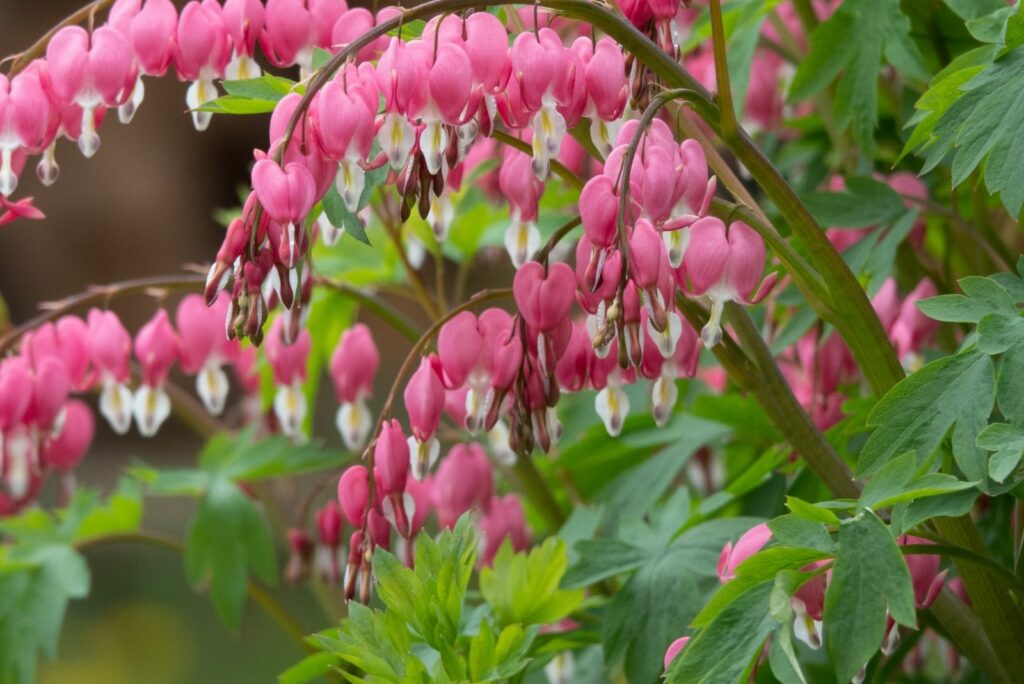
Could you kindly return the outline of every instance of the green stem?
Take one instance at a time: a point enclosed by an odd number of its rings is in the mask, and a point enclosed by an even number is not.
[[[572,187],[578,190],[583,188],[584,182],[582,179],[558,160],[550,160],[550,167],[552,172]],[[530,144],[503,131],[497,130],[492,132],[491,138],[505,145],[519,150],[529,155],[533,153]]]
[[[519,456],[512,469],[518,480],[521,488],[532,503],[542,515],[552,531],[558,530],[564,523],[566,519],[565,513],[553,496],[549,487],[530,456]]]
[[[416,342],[422,334],[412,322],[402,314],[390,306],[378,296],[355,287],[341,281],[324,276],[314,276],[314,284],[325,286],[357,301],[360,305],[374,313],[378,318],[412,342]]]
[[[759,233],[766,244],[773,252],[817,311],[831,312],[831,308],[818,297],[819,293],[827,291],[823,279],[776,230],[770,223],[763,221],[755,211],[740,204],[736,204],[716,197],[712,202],[711,213],[727,223],[735,218],[741,220]]]
[[[268,591],[250,580],[246,586],[247,595],[269,617],[306,653],[312,653],[316,650],[305,641],[305,632],[298,623]],[[89,538],[75,543],[76,550],[84,552],[90,549],[119,544],[135,544],[170,550],[180,554],[185,554],[185,548],[181,541],[157,533],[141,531],[120,533]]]
[[[841,498],[858,498],[860,490],[845,462],[839,456],[799,403],[775,362],[768,348],[746,310],[734,303],[726,305],[726,316],[736,333],[740,343],[750,356],[759,372],[759,379],[755,391],[761,403],[776,424],[811,469],[835,495]]]
[[[782,380],[769,351],[747,315],[740,316],[729,310],[730,320],[747,347],[752,347],[751,355],[760,361],[755,361],[726,334],[713,351],[728,375],[744,389],[754,395],[766,413],[808,465],[828,483],[836,496],[843,498],[859,498],[860,486],[850,478],[848,469],[796,400],[789,386]],[[1009,684],[1010,680],[986,635],[979,618],[946,587],[939,595],[930,608],[932,614],[950,635],[955,644],[991,681]],[[707,314],[699,304],[681,296],[677,300],[678,307],[694,328],[699,329],[707,321]],[[956,522],[961,519],[936,519]],[[979,567],[973,563],[967,563],[972,568]],[[958,565],[962,577],[964,570]]]
[[[999,574],[1014,590],[1018,595],[1024,596],[1024,584],[1011,572],[989,557],[965,548],[948,544],[907,544],[900,547],[901,552],[906,555],[937,555],[961,560],[988,568],[994,574]]]
[[[717,101],[719,109],[719,122],[723,138],[729,138],[735,135],[738,128],[735,107],[733,102],[726,50],[726,44],[720,0],[710,0],[709,4],[712,32],[712,44],[715,69],[717,91]]]

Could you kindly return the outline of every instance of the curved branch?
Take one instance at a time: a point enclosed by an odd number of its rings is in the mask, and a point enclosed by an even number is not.
[[[79,24],[88,19],[94,17],[97,12],[101,11],[111,4],[113,0],[95,0],[68,16],[52,28],[28,48],[22,52],[10,55],[0,60],[0,64],[7,62],[11,63],[7,73],[8,78],[12,78],[29,65],[33,60],[44,53],[49,43],[58,31],[68,26]]]
[[[249,581],[246,586],[246,592],[250,599],[255,603],[306,653],[313,653],[317,650],[305,642],[305,632],[299,624],[267,590],[253,581]],[[74,544],[74,548],[80,552],[109,545],[124,544],[136,544],[169,550],[181,554],[185,554],[185,546],[181,541],[158,533],[141,531],[126,532],[87,538]]]
[[[171,291],[201,291],[206,277],[195,273],[175,276],[158,276],[126,280],[105,285],[91,286],[85,291],[55,302],[43,303],[39,307],[45,311],[14,328],[0,339],[0,355],[9,348],[27,332],[45,323],[56,319],[80,307],[92,304],[108,303],[111,298],[131,294],[144,293],[160,297]]]

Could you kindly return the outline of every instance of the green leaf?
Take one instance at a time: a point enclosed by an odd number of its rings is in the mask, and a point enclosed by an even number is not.
[[[289,79],[269,74],[265,74],[257,78],[238,80],[225,80],[220,83],[229,95],[255,100],[278,101],[293,90],[296,84]]]
[[[945,147],[935,134],[936,127],[948,109],[955,104],[960,97],[963,86],[988,65],[996,55],[993,47],[985,46],[960,55],[935,76],[929,88],[915,103],[916,112],[908,124],[916,126],[900,154],[900,160],[913,150],[923,153],[939,141],[937,164],[945,153]]]
[[[579,590],[561,590],[559,586],[567,566],[566,544],[559,539],[552,537],[526,553],[515,553],[508,542],[503,544],[490,567],[483,568],[480,573],[480,584],[481,592],[492,608],[499,625],[503,627],[513,624],[531,625],[557,622],[578,608],[583,600],[583,592]]]
[[[276,583],[277,569],[273,541],[264,519],[252,501],[233,483],[224,479],[216,479],[200,502],[189,526],[186,542],[185,562],[186,574],[191,584],[196,590],[208,584],[211,597],[221,617],[227,625],[233,628],[238,626],[245,600],[250,571],[267,584]]]
[[[860,498],[861,506],[874,510],[878,510],[900,504],[935,496],[957,492],[975,487],[979,482],[964,482],[948,474],[938,473],[926,473],[916,477],[917,459],[914,452],[909,452],[894,459],[878,470],[866,485]]]
[[[985,315],[978,324],[978,349],[987,354],[994,355],[1003,353],[1012,347],[1024,342],[1024,320],[1018,315],[1010,316],[1000,313]]]
[[[999,365],[996,392],[999,409],[1002,414],[1012,422],[1024,424],[1024,392],[1020,391],[1021,384],[1024,379],[1024,343],[1019,343],[1008,349],[1002,357]]]
[[[768,581],[748,590],[731,603],[704,629],[693,638],[673,663],[667,674],[667,681],[671,684],[733,684],[745,680],[745,675],[770,633],[779,626],[770,613],[770,602],[775,582]]]
[[[949,494],[940,495],[900,505],[894,508],[893,515],[894,527],[898,518],[900,531],[907,531],[920,524],[935,517],[956,517],[967,514],[973,507],[976,499],[981,493],[979,489],[973,488]]]
[[[840,525],[837,554],[825,602],[824,619],[827,651],[835,669],[838,682],[850,681],[880,648],[884,634],[887,611],[897,623],[911,627],[916,626],[913,588],[908,567],[889,529],[869,510]]]
[[[621,519],[636,518],[647,512],[651,507],[667,490],[676,476],[685,466],[689,459],[701,446],[725,436],[729,431],[726,426],[682,413],[663,428],[653,428],[649,435],[652,441],[645,441],[646,433],[620,438],[619,442],[609,441],[602,428],[599,440],[617,452],[624,447],[648,445],[652,446],[667,445],[656,454],[616,478],[600,491],[596,498],[604,504],[606,523],[613,524]],[[564,465],[573,455],[564,453],[560,459]]]
[[[964,20],[969,20],[978,18],[1006,8],[1006,4],[1000,0],[943,0],[945,4]]]
[[[273,112],[278,102],[272,99],[255,99],[230,94],[219,97],[196,108],[195,111],[209,112],[222,114],[237,115],[263,114]]]
[[[951,156],[953,186],[959,185],[984,163],[983,171],[986,189],[993,194],[998,193],[1004,206],[1013,217],[1019,216],[1024,202],[1024,167],[1017,162],[1024,154],[1024,48],[1018,47],[1001,56],[959,86],[958,99],[947,107],[935,124],[923,148],[927,153],[924,173]]]
[[[651,556],[650,552],[623,541],[615,539],[589,539],[579,541],[574,547],[579,556],[579,561],[568,570],[562,580],[562,586],[566,588],[577,588],[586,587],[606,579],[630,572],[644,564]]]
[[[814,95],[842,74],[836,85],[834,105],[837,124],[851,127],[855,142],[864,150],[870,151],[874,146],[873,132],[877,121],[877,80],[883,59],[912,78],[927,80],[928,74],[921,55],[910,37],[910,22],[900,9],[898,0],[848,0],[841,4],[832,17],[818,26],[811,35],[811,50],[799,64],[790,89],[790,101],[799,100]]]
[[[984,412],[986,416],[991,409],[994,392],[993,366],[990,357],[975,350],[934,361],[901,381],[886,393],[869,416],[868,423],[876,427],[863,447],[858,460],[858,472],[861,477],[871,475],[899,454],[912,450],[917,451],[917,462],[922,462],[934,452],[954,424]],[[967,477],[974,479],[974,473],[965,470]]]
[[[370,243],[362,223],[356,214],[368,205],[374,191],[386,180],[388,173],[388,166],[383,166],[365,173],[364,187],[355,213],[349,211],[333,183],[323,198],[323,209],[332,225],[343,229],[354,238],[368,246]]]
[[[304,684],[324,677],[335,668],[341,664],[341,660],[336,654],[322,651],[308,656],[282,673],[278,677],[278,684]]]
[[[858,228],[874,225],[888,225],[907,210],[902,199],[888,184],[864,177],[850,177],[845,180],[845,189],[841,192],[813,192],[804,197],[804,203],[821,225],[836,228]]]
[[[21,558],[27,566],[22,570],[0,571],[0,681],[13,684],[29,684],[35,680],[36,665],[40,652],[51,659],[55,657],[60,629],[69,599],[86,597],[90,582],[88,567],[83,558],[69,546],[56,544],[31,549],[28,556]],[[17,557],[20,552],[16,548],[12,553]]]
[[[603,621],[602,640],[607,664],[622,663],[627,681],[643,683],[655,682],[662,669],[662,657],[669,644],[685,632],[690,621],[700,609],[710,578],[706,578],[701,582],[697,576],[681,569],[679,563],[686,553],[684,547],[678,547],[641,567],[614,596]]]
[[[333,56],[331,52],[320,47],[313,47],[313,56],[311,62],[311,68],[315,71],[320,69],[330,61]]]
[[[829,525],[838,525],[840,521],[837,515],[830,510],[802,500],[794,496],[786,496],[786,507],[796,516],[803,519]]]
[[[760,551],[742,562],[736,569],[736,577],[722,585],[692,622],[695,627],[706,627],[713,623],[723,611],[743,594],[767,581],[775,579],[776,575],[785,570],[798,570],[816,561],[828,558],[831,554],[814,548],[796,548],[781,546],[771,546]]]
[[[835,545],[830,535],[822,523],[810,521],[791,513],[776,518],[768,522],[773,541],[783,546],[809,548],[832,554]]]
[[[77,540],[105,535],[135,531],[140,527],[142,516],[142,484],[130,477],[124,477],[106,504],[93,507],[79,522],[75,535]]]
[[[916,304],[917,308],[928,317],[938,321],[947,322],[959,322],[978,323],[987,311],[983,304],[961,294],[944,294],[920,300]]]
[[[977,447],[993,452],[988,464],[988,475],[998,483],[1003,483],[1006,479],[1015,469],[1024,455],[1024,428],[1006,423],[993,423],[980,432],[977,437]]]

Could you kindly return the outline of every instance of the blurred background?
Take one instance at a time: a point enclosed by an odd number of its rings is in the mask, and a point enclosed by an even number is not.
[[[101,148],[92,160],[85,160],[70,141],[58,143],[59,181],[51,188],[42,188],[30,165],[22,175],[18,196],[33,196],[46,215],[45,220],[17,222],[0,230],[0,294],[15,325],[35,315],[38,304],[83,291],[89,286],[140,277],[180,273],[184,263],[209,263],[221,241],[222,229],[213,218],[215,210],[238,205],[238,187],[247,183],[253,147],[266,145],[267,116],[215,118],[206,133],[196,133],[186,112],[184,85],[171,76],[146,81],[146,99],[131,126],[122,126],[111,112],[100,129]],[[71,602],[60,642],[57,662],[42,664],[39,682],[92,684],[273,681],[277,674],[300,659],[303,654],[251,603],[238,633],[223,628],[208,597],[195,595],[186,583],[181,556],[166,550],[134,546],[109,546],[87,551],[93,585],[89,599]],[[97,420],[97,438],[79,473],[79,483],[109,492],[123,467],[141,460],[160,467],[191,466],[201,442],[171,418],[155,440],[142,440],[134,430],[126,437],[115,437],[103,419]],[[0,0],[0,57],[23,50],[54,25],[84,4],[84,0]],[[194,502],[181,499],[146,499],[143,527],[182,537]],[[272,593],[297,616],[307,633],[330,624],[302,588],[278,587]],[[131,332],[153,316],[155,302],[150,296],[119,297],[113,306]]]

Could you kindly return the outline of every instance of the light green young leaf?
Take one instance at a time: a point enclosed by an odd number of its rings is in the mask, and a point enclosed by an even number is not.
[[[840,682],[850,681],[859,670],[878,651],[884,636],[887,611],[897,623],[912,627],[916,625],[913,588],[909,570],[890,530],[869,510],[839,526],[838,550],[825,602],[824,615],[826,648]]]
[[[278,101],[291,92],[296,84],[289,79],[270,74],[265,74],[257,78],[238,80],[225,80],[221,82],[226,92],[230,95],[255,100]]]
[[[273,99],[256,99],[230,94],[219,97],[196,108],[195,111],[208,112],[232,115],[241,115],[264,114],[273,112],[277,105],[277,101]]]
[[[786,496],[786,505],[794,516],[807,520],[830,525],[838,525],[840,521],[837,515],[828,509],[802,500],[794,496]]]
[[[528,552],[515,553],[508,542],[502,545],[491,566],[483,568],[480,573],[480,587],[485,599],[490,603],[499,625],[503,627],[513,624],[531,625],[557,622],[579,607],[583,599],[583,590],[561,590],[559,586],[567,566],[567,554],[565,544],[559,539],[552,537]]]

